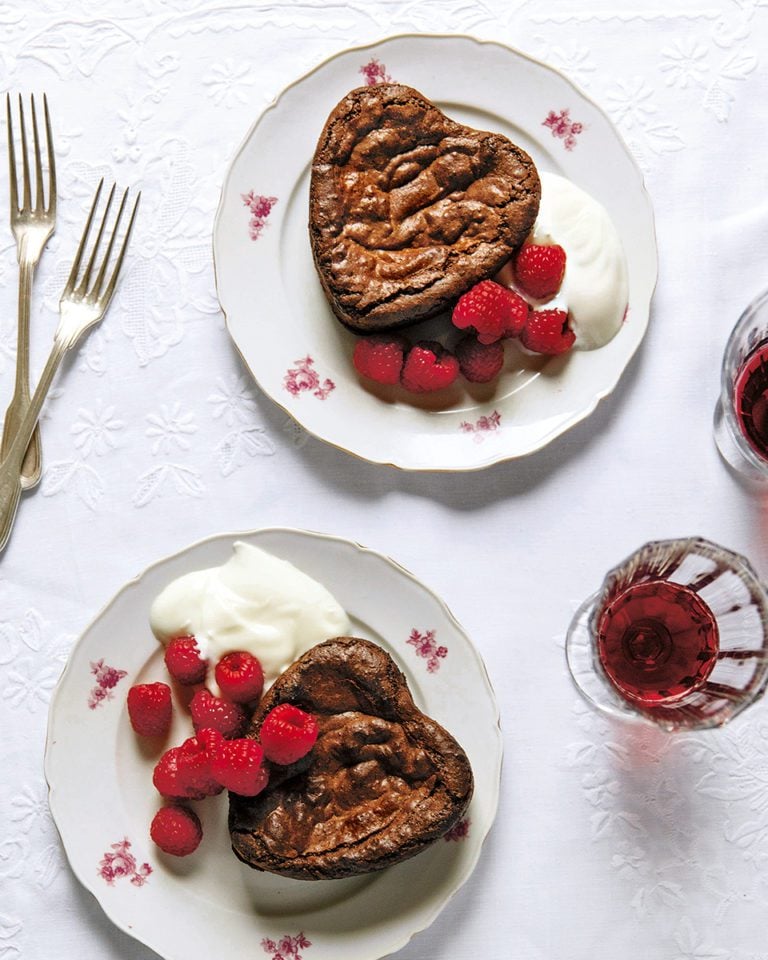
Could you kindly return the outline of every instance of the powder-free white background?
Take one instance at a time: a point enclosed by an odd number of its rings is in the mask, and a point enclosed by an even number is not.
[[[45,471],[41,487],[26,499],[0,569],[0,959],[150,957],[150,952],[113,928],[70,874],[46,808],[42,761],[47,702],[68,651],[80,630],[121,584],[158,557],[212,532],[289,524],[347,536],[395,557],[444,597],[483,653],[500,702],[507,748],[500,811],[475,875],[435,924],[401,952],[404,959],[514,956],[516,960],[680,960],[765,960],[768,895],[768,704],[758,705],[724,731],[672,738],[609,724],[582,707],[565,673],[561,642],[573,611],[612,564],[647,539],[698,533],[746,553],[765,576],[768,560],[761,505],[721,465],[710,436],[724,341],[742,308],[768,281],[763,263],[768,229],[766,170],[768,4],[759,0],[592,1],[424,0],[250,3],[46,0],[33,4],[0,3],[0,79],[7,90],[47,91],[54,114],[60,185],[60,222],[40,268],[33,301],[33,364],[38,370],[55,326],[55,307],[87,200],[102,173],[144,190],[142,214],[119,294],[105,323],[63,372],[43,423]],[[405,31],[460,32],[509,43],[560,68],[608,111],[644,170],[657,215],[660,277],[647,338],[616,391],[588,420],[531,458],[470,475],[406,475],[366,464],[308,438],[255,390],[230,344],[216,303],[211,260],[211,224],[228,159],[256,115],[286,84],[338,49]],[[15,333],[16,266],[10,231],[0,229],[0,389],[10,398]],[[5,220],[6,174],[0,163],[0,223]]]

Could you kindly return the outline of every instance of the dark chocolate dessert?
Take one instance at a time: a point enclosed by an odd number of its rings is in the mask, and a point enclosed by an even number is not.
[[[527,237],[537,215],[540,197],[540,180],[530,156],[502,135],[474,130],[455,122],[414,89],[399,84],[383,84],[354,89],[335,107],[324,126],[311,166],[309,230],[315,264],[331,308],[341,322],[358,333],[373,333],[414,323],[440,312],[476,283],[495,274]]]
[[[414,856],[448,831],[464,814],[472,794],[473,778],[467,755],[448,732],[416,708],[402,674],[386,651],[366,640],[340,637],[312,648],[282,674],[258,706],[247,735],[257,738],[262,720],[276,704],[288,702],[315,715],[319,725],[319,738],[308,755],[286,768],[271,764],[269,786],[253,799],[230,794],[229,826],[235,855],[256,869],[299,879],[325,879],[342,878],[378,870]]]

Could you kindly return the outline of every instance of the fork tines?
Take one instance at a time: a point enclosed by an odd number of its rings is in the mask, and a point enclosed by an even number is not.
[[[43,93],[43,106],[48,176],[48,199],[46,207],[44,192],[44,179],[41,144],[34,95],[30,95],[32,133],[34,154],[35,179],[36,183],[34,208],[32,204],[29,150],[23,98],[19,93],[18,106],[23,186],[21,204],[19,201],[13,116],[10,93],[6,97],[7,133],[12,213],[29,212],[52,214],[56,210],[56,173],[50,117],[46,95]]]
[[[103,177],[97,188],[63,295],[106,306],[113,293],[133,227],[141,195],[140,191],[134,201],[122,241],[114,259],[111,271],[107,274],[121,223],[128,199],[129,189],[124,190],[111,231],[107,231],[109,216],[116,190],[115,183],[111,187],[90,254],[78,282],[81,266],[104,183]],[[94,281],[90,281],[105,233],[109,238]]]

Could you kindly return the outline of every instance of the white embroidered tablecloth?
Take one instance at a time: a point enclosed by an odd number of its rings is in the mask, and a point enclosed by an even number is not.
[[[766,283],[767,0],[285,0],[272,2],[39,0],[33,3],[0,2],[0,77],[8,90],[47,91],[54,114],[60,193],[59,227],[43,258],[33,303],[33,370],[39,370],[56,323],[56,304],[88,197],[101,174],[143,189],[142,212],[124,279],[108,319],[64,370],[43,421],[45,472],[39,489],[26,498],[0,569],[0,960],[154,956],[114,927],[70,873],[47,809],[42,767],[47,702],[75,637],[119,586],[155,559],[209,533],[273,525],[305,527],[346,536],[395,557],[444,597],[483,653],[500,702],[506,749],[499,814],[474,876],[433,925],[400,953],[403,958],[513,957],[517,960],[765,960],[768,956],[768,704],[758,705],[724,731],[673,737],[610,723],[584,708],[564,671],[563,636],[576,605],[598,586],[604,570],[649,538],[699,534],[746,553],[766,576],[768,555],[760,500],[738,485],[718,459],[710,434],[723,345],[741,309]],[[467,33],[513,45],[561,69],[607,110],[643,169],[656,209],[661,274],[647,338],[616,391],[588,420],[535,456],[471,475],[409,475],[366,464],[311,439],[257,391],[227,337],[215,295],[211,253],[211,223],[229,158],[255,116],[285,85],[327,56],[347,46],[409,31]],[[0,229],[0,383],[10,397],[15,349],[16,255],[8,229]],[[0,224],[5,221],[7,177],[0,162]]]

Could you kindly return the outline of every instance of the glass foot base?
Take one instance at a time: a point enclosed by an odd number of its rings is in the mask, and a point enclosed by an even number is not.
[[[590,627],[590,621],[597,604],[599,594],[595,593],[585,601],[574,616],[567,634],[565,648],[567,665],[571,677],[578,691],[591,706],[615,718],[633,721],[652,722],[635,709],[629,706],[610,684],[596,660]]]
[[[714,439],[719,452],[722,458],[731,469],[741,478],[755,485],[768,485],[768,462],[762,463],[746,446],[746,441],[735,437],[725,412],[721,398],[716,405],[714,416]]]

